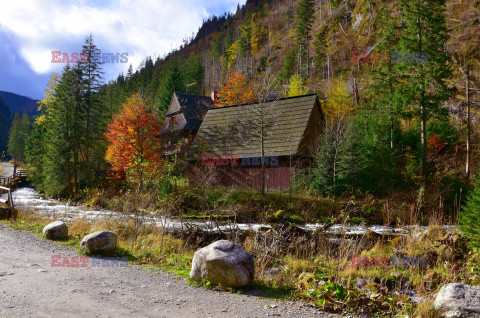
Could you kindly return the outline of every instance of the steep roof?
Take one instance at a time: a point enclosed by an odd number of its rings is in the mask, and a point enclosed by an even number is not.
[[[250,104],[217,108],[208,111],[191,147],[188,153],[188,159],[193,160],[200,158],[201,153],[206,152],[221,155],[237,155],[240,157],[255,156],[261,156],[261,141],[260,134],[262,125],[264,129],[264,144],[265,156],[282,156],[302,154],[301,144],[308,132],[309,124],[322,126],[322,115],[316,94],[314,94],[256,104]],[[316,121],[311,119],[314,114],[321,116]]]
[[[180,110],[169,110],[166,115],[168,117],[175,114],[180,112],[183,113],[186,120],[186,124],[181,127],[175,127],[180,129],[197,131],[200,127],[203,120],[203,115],[207,113],[208,110],[214,108],[214,104],[210,97],[197,95],[184,94],[175,92],[173,98],[176,98],[180,107]]]

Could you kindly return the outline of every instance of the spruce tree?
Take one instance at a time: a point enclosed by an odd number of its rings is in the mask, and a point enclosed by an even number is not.
[[[326,27],[322,27],[315,37],[314,44],[315,53],[314,62],[316,69],[318,69],[322,68],[324,64],[327,57],[327,40],[328,30]]]
[[[300,0],[297,7],[297,15],[298,23],[296,27],[296,37],[297,43],[299,50],[300,68],[300,72],[303,73],[302,67],[305,63],[307,66],[307,77],[309,74],[309,46],[311,38],[311,31],[314,20],[315,8],[315,0]]]
[[[8,154],[15,162],[20,163],[25,162],[25,146],[31,127],[31,122],[29,116],[25,113],[21,114],[16,112],[12,123],[9,136],[8,147]]]
[[[205,71],[202,60],[202,57],[200,55],[193,57],[189,58],[183,65],[183,76],[185,84],[190,86],[184,88],[186,93],[198,95],[201,94],[202,87]]]
[[[401,27],[401,36],[395,58],[398,68],[402,85],[399,89],[399,97],[402,103],[409,107],[413,116],[417,117],[420,121],[422,174],[425,179],[427,175],[427,124],[433,118],[447,115],[446,109],[442,107],[442,103],[448,99],[451,93],[445,81],[451,76],[451,70],[448,64],[449,58],[446,49],[446,44],[449,37],[447,30],[445,17],[446,5],[446,0],[400,0],[400,6],[402,10],[402,18],[404,22]]]
[[[157,93],[158,111],[159,115],[165,113],[168,109],[174,92],[183,92],[185,89],[180,68],[177,61],[171,61],[169,65],[167,71],[163,84]]]
[[[371,84],[366,93],[368,99],[373,111],[379,111],[384,116],[386,115],[390,123],[389,130],[382,133],[389,136],[389,145],[392,150],[394,149],[394,133],[399,121],[403,115],[403,102],[399,95],[400,76],[399,72],[396,68],[397,64],[393,63],[391,52],[395,49],[399,42],[399,37],[398,20],[386,4],[381,10],[379,16],[377,23],[377,40],[379,44],[369,57],[372,63],[372,67],[370,71],[372,78]]]
[[[60,80],[56,89],[56,97],[53,103],[49,116],[49,120],[46,126],[44,135],[45,145],[42,170],[43,174],[43,188],[47,194],[57,196],[65,196],[78,192],[80,171],[84,164],[80,162],[79,155],[84,153],[82,147],[82,142],[86,135],[85,114],[83,104],[82,91],[83,87],[82,83],[81,70],[77,67],[72,67],[67,65],[64,69]]]
[[[102,79],[103,75],[101,56],[101,50],[95,45],[92,34],[86,38],[81,52],[88,55],[87,63],[79,63],[75,70],[80,71],[81,81],[81,91],[83,102],[81,103],[83,116],[85,129],[79,145],[82,149],[84,160],[83,168],[84,182],[89,183],[92,178],[92,174],[96,176],[104,164],[103,156],[105,149],[99,142],[99,137],[106,131],[108,119],[103,104],[99,98],[98,91],[103,83]]]

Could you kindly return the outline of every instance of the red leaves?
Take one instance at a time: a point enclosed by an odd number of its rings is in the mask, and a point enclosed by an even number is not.
[[[145,105],[139,94],[135,94],[127,99],[123,109],[113,120],[109,125],[109,129],[105,135],[109,143],[107,150],[105,159],[112,165],[112,169],[114,173],[114,178],[121,180],[125,178],[127,172],[132,169],[137,172],[141,171],[143,175],[143,170],[149,164],[160,164],[162,160],[159,150],[159,139],[156,137],[160,130],[160,126],[155,115],[147,112]]]
[[[443,149],[446,145],[445,141],[441,137],[434,133],[432,133],[430,137],[428,139],[428,148],[438,155]]]

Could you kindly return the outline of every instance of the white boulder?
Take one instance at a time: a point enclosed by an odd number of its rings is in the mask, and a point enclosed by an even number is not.
[[[51,240],[59,240],[66,239],[68,236],[68,228],[66,224],[62,221],[56,221],[51,223],[44,227],[42,231],[44,236],[48,239]]]
[[[469,318],[471,317],[480,318],[480,287],[457,283],[451,283],[442,287],[435,300],[435,308],[444,312],[445,317],[450,318]]]
[[[255,271],[253,257],[244,249],[240,246],[228,240],[219,240],[199,250],[194,254],[190,276],[191,279],[199,281],[204,280],[216,285],[220,284],[229,287],[242,287],[248,285],[254,278]]]
[[[83,238],[80,244],[81,248],[85,249],[92,252],[96,252],[100,251],[111,252],[115,250],[117,242],[117,236],[114,232],[106,230],[101,230],[103,231],[98,231],[88,235]]]

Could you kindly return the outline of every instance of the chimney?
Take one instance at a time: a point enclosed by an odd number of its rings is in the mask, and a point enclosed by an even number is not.
[[[216,102],[217,101],[217,97],[218,93],[217,91],[212,91],[211,94],[211,98],[213,102]]]

